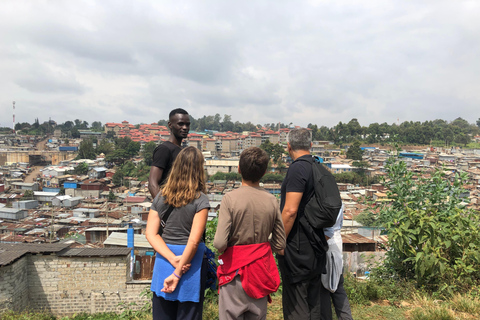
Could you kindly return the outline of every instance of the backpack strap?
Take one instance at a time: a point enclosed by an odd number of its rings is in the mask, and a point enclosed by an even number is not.
[[[174,208],[172,205],[169,205],[169,207],[161,220],[160,227],[158,233],[160,236],[162,235],[168,219]]]

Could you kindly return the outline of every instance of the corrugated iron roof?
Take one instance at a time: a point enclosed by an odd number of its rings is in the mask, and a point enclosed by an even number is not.
[[[131,252],[131,248],[72,248],[62,252],[57,255],[63,257],[89,257],[96,256],[94,257],[115,256],[126,256]]]
[[[30,251],[23,249],[25,250],[11,251],[7,251],[0,249],[0,266],[8,265],[21,257],[25,254],[29,252]]]
[[[59,252],[64,249],[68,247],[70,243],[41,244],[31,243],[16,243],[12,244],[8,243],[0,243],[0,266],[7,265],[13,262],[21,257],[27,253],[50,253]]]
[[[363,236],[359,234],[342,234],[342,237],[343,243],[376,243],[376,241],[370,239]]]
[[[5,243],[0,243],[0,250],[9,251],[15,251],[26,250],[31,253],[53,253],[58,252],[68,247],[71,243],[60,243],[38,244],[16,243],[15,244]]]

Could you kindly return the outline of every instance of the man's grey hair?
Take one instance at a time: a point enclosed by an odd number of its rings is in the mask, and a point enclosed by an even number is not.
[[[300,150],[310,151],[311,147],[311,142],[312,136],[311,131],[305,128],[297,128],[290,131],[289,132],[287,136],[287,141],[290,145],[291,149],[295,151]]]

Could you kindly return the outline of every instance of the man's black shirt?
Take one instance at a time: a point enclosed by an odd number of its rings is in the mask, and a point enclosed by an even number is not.
[[[279,256],[279,262],[285,266],[286,272],[282,274],[282,278],[290,283],[295,283],[319,276],[323,269],[325,263],[324,259],[319,258],[313,248],[303,229],[299,224],[299,218],[303,216],[305,207],[308,202],[314,193],[313,177],[312,166],[310,162],[299,160],[301,158],[308,158],[313,156],[309,154],[298,158],[292,163],[282,184],[281,191],[281,201],[280,208],[282,212],[285,204],[286,192],[299,192],[303,193],[302,198],[300,202],[295,221],[287,239],[287,244],[284,257]]]
[[[156,147],[153,153],[153,160],[152,165],[164,170],[163,171],[162,176],[158,183],[159,187],[167,178],[172,166],[174,161],[182,148],[174,144],[169,141],[166,141]]]

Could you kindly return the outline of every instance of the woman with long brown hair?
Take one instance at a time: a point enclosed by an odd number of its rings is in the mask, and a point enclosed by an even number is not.
[[[209,204],[205,191],[204,159],[200,151],[193,147],[187,147],[178,154],[167,181],[153,201],[148,218],[146,230],[147,239],[157,253],[152,279],[151,289],[154,294],[152,301],[153,307],[153,319],[202,319],[203,304],[206,270],[204,262],[205,245],[202,237],[206,226]],[[164,232],[158,233],[162,224]]]

